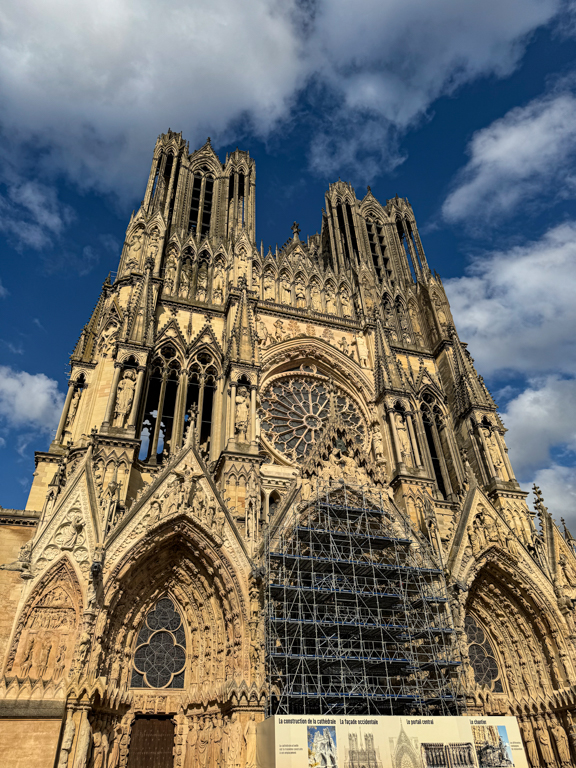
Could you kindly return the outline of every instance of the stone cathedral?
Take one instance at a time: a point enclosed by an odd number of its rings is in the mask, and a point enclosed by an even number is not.
[[[209,142],[192,153],[180,134],[170,131],[157,139],[144,200],[129,222],[117,272],[108,277],[71,355],[67,397],[50,449],[36,453],[36,468],[26,510],[0,509],[0,765],[45,768],[256,768],[258,722],[277,712],[343,711],[357,683],[362,695],[354,711],[387,714],[420,711],[517,716],[531,767],[565,768],[576,763],[576,541],[555,523],[538,488],[534,512],[515,478],[497,408],[456,329],[441,280],[428,266],[411,205],[397,196],[382,203],[338,180],[326,192],[319,233],[303,238],[296,223],[283,247],[267,251],[255,241],[255,161],[238,149],[221,161]],[[387,623],[387,637],[358,623],[379,600],[415,629],[410,639]],[[401,604],[389,597],[394,573],[417,573]],[[385,644],[399,651],[387,668],[378,653]],[[353,665],[360,646],[366,666],[377,659],[369,674]],[[410,652],[429,659],[416,667],[402,660]],[[333,597],[346,584],[353,600]],[[324,628],[337,617],[344,631]],[[349,666],[335,676],[335,663]],[[426,631],[416,626],[430,615]]]

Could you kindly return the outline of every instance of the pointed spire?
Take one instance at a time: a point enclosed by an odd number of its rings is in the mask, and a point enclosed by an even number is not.
[[[253,313],[247,298],[247,287],[245,279],[240,283],[241,295],[231,335],[229,351],[229,358],[237,362],[245,362],[253,364],[256,362],[257,346],[257,340]]]
[[[74,350],[71,356],[71,361],[79,361],[83,360],[87,362],[92,359],[96,334],[101,316],[104,309],[106,294],[106,289],[110,284],[109,276],[104,282],[100,295],[89,321],[84,327]]]
[[[150,258],[146,263],[144,275],[141,279],[135,293],[134,301],[129,313],[129,318],[127,324],[127,340],[149,346],[153,345],[153,293],[151,283],[151,275],[154,264]]]
[[[496,409],[496,405],[485,385],[481,377],[479,377],[474,367],[472,359],[461,342],[454,327],[449,330],[453,346],[453,356],[456,373],[456,396],[459,411],[461,415],[474,407],[488,408],[492,410]]]

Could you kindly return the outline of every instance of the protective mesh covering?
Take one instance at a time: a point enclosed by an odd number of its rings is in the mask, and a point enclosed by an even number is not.
[[[459,662],[455,658],[453,635],[443,573],[428,542],[412,530],[408,521],[387,495],[341,484],[316,490],[314,499],[304,506],[300,503],[280,528],[271,532],[267,545],[267,658],[270,692],[267,714],[453,714],[457,712]]]

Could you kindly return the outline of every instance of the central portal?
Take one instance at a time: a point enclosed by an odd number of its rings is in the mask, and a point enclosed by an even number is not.
[[[174,725],[170,718],[149,717],[144,716],[136,718],[132,728],[128,764],[128,768],[172,768],[173,764],[174,734]]]

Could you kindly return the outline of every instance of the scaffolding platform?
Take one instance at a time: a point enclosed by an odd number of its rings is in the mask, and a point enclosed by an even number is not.
[[[280,526],[269,533],[266,545],[266,655],[269,690],[268,715],[295,714],[361,714],[384,715],[421,714],[458,715],[458,679],[460,664],[454,649],[454,632],[449,612],[443,570],[426,538],[413,530],[409,521],[386,494],[340,482],[317,489],[313,500],[295,507]]]

